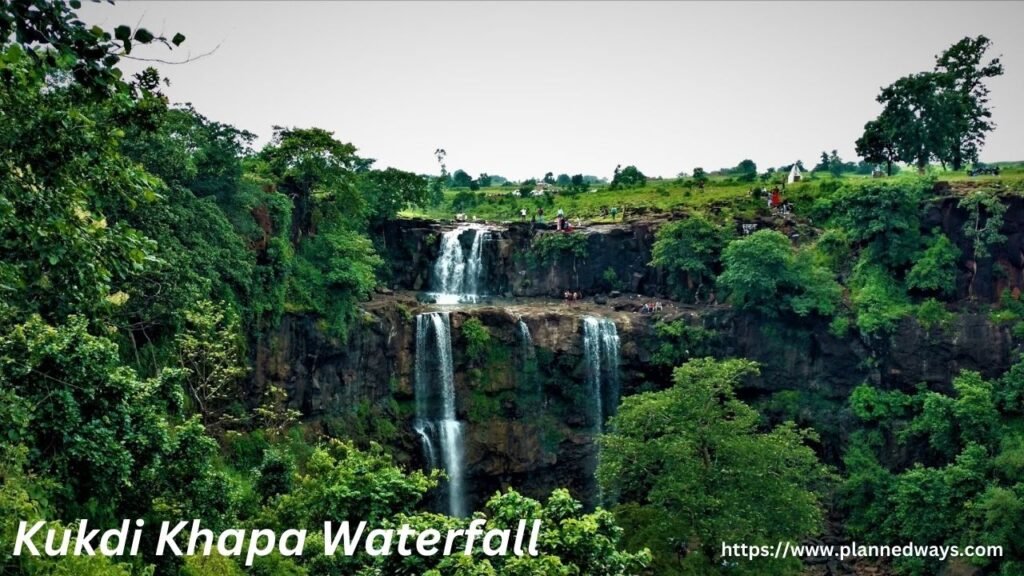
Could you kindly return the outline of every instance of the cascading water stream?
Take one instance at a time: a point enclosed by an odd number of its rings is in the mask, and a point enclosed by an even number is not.
[[[540,396],[542,392],[541,380],[539,376],[537,358],[536,352],[529,327],[523,319],[519,317],[517,322],[521,351],[521,372],[524,392],[532,395],[536,395]],[[544,400],[540,397],[538,400]]]
[[[535,355],[535,351],[530,331],[528,326],[520,316],[517,321],[519,333],[520,335],[524,358],[533,358]]]
[[[464,480],[463,426],[456,416],[454,380],[449,313],[443,312],[422,313],[416,317],[415,401],[416,413],[414,428],[420,438],[425,458],[431,468],[442,466],[448,476],[447,489],[448,510],[450,515],[460,517],[466,516]]]
[[[610,319],[587,316],[583,318],[584,337],[583,342],[586,366],[586,378],[594,400],[592,404],[594,427],[599,431],[603,431],[605,418],[616,414],[619,397],[619,339],[615,325]]]
[[[438,304],[474,303],[485,292],[482,280],[484,272],[483,245],[490,235],[489,229],[478,226],[462,226],[442,234],[439,256],[434,264],[432,275],[432,289]],[[468,231],[472,231],[473,237],[467,256],[459,238]]]

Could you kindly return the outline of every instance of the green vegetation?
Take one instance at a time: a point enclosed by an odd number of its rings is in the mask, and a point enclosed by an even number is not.
[[[675,298],[685,301],[693,301],[705,297],[713,290],[715,276],[720,270],[721,252],[729,238],[729,231],[723,227],[714,224],[702,216],[696,215],[681,221],[667,223],[658,229],[657,238],[652,250],[652,259],[649,265],[665,270],[668,275],[667,282]]]
[[[827,317],[835,313],[840,301],[841,288],[829,270],[817,262],[812,248],[794,249],[787,237],[775,231],[763,230],[727,244],[722,256],[724,272],[718,278],[719,285],[728,291],[730,301],[740,308],[752,309],[770,316],[782,313],[793,313],[799,316],[806,316],[812,313]]]
[[[0,456],[0,541],[11,542],[20,519],[69,528],[78,517],[107,528],[128,517],[158,523],[198,517],[210,528],[308,528],[311,550],[323,543],[323,521],[365,520],[375,527],[462,528],[469,521],[424,512],[441,474],[404,470],[382,444],[409,444],[402,427],[416,410],[395,370],[381,399],[343,398],[313,422],[304,423],[279,385],[247,386],[251,368],[289,344],[273,336],[287,313],[302,314],[341,347],[353,327],[373,321],[362,305],[383,277],[380,227],[400,213],[450,218],[456,211],[487,219],[514,219],[521,208],[608,223],[647,213],[671,215],[657,231],[651,262],[679,301],[726,302],[746,312],[767,353],[766,372],[824,328],[871,351],[911,316],[932,336],[954,327],[955,311],[978,303],[956,301],[958,272],[971,272],[969,296],[1004,242],[1006,197],[1024,195],[1024,168],[1008,165],[1000,178],[976,178],[929,166],[934,159],[957,170],[974,161],[991,126],[985,81],[1003,73],[999,60],[985,61],[987,38],[964,39],[939,56],[935,71],[909,76],[882,90],[883,113],[864,128],[857,165],[825,152],[815,170],[782,191],[796,215],[773,214],[755,188],[781,183],[789,167],[759,169],[751,158],[716,173],[697,168],[672,180],[650,179],[635,166],[618,167],[610,184],[582,174],[545,174],[540,196],[532,196],[537,180],[510,183],[499,176],[446,170],[444,149],[437,149],[440,178],[378,168],[353,145],[320,128],[276,127],[272,142],[255,151],[253,135],[168,102],[155,69],[125,79],[113,66],[140,44],[180,45],[185,36],[160,37],[143,28],[88,29],[74,14],[78,1],[3,0],[0,16]],[[539,557],[268,556],[245,568],[233,559],[156,557],[148,541],[137,559],[0,557],[3,574],[317,575],[340,574],[506,575],[795,574],[801,567],[794,558],[742,563],[721,557],[722,541],[757,545],[805,539],[822,531],[825,505],[840,513],[850,536],[867,543],[1000,544],[1005,558],[975,561],[989,573],[1009,576],[1024,571],[1020,526],[1024,524],[1024,362],[991,379],[965,370],[948,390],[892,390],[866,385],[856,388],[841,411],[834,390],[775,388],[738,391],[759,369],[750,361],[698,359],[719,351],[718,334],[677,315],[656,324],[651,361],[656,372],[675,368],[671,382],[647,382],[624,401],[602,437],[598,479],[613,510],[587,512],[564,490],[555,490],[544,504],[511,491],[493,495],[476,513],[492,529],[543,519]],[[469,317],[458,332],[471,396],[460,405],[471,424],[515,417],[548,456],[569,442],[580,449],[579,408],[593,399],[576,355],[538,348],[520,356],[478,319]],[[534,266],[573,265],[588,257],[588,234],[540,231],[525,258]],[[960,248],[942,231],[921,228],[942,179],[967,219]],[[1005,290],[990,318],[1024,338],[1024,304],[1013,290]],[[826,445],[839,469],[838,487],[811,448],[818,435],[841,437]],[[910,162],[927,174],[868,179],[876,164]],[[906,574],[935,574],[946,568],[931,560],[900,559],[895,568]],[[772,228],[735,238],[733,233],[755,216]],[[611,266],[599,276],[610,291],[625,283]],[[413,311],[399,304],[395,316],[409,323]]]
[[[818,532],[822,528],[823,513],[818,492],[830,475],[805,442],[815,436],[788,423],[765,432],[758,431],[759,413],[736,398],[734,389],[758,370],[754,363],[741,360],[716,361],[709,358],[690,361],[675,370],[672,388],[626,397],[610,425],[613,431],[603,436],[598,476],[604,491],[618,502],[614,510],[627,535],[628,546],[649,546],[655,554],[653,566],[657,574],[790,574],[799,568],[800,561],[767,559],[753,563],[732,563],[722,557],[722,542],[743,542],[752,545],[772,544],[782,540],[798,540]]]
[[[1003,67],[998,57],[986,62],[985,55],[992,43],[984,35],[975,38],[965,37],[938,56],[934,70],[906,76],[883,88],[877,99],[884,108],[879,117],[866,125],[864,134],[856,143],[858,153],[870,162],[885,163],[889,168],[896,159],[911,164],[923,172],[930,161],[937,160],[957,171],[970,162],[976,162],[987,133],[994,128],[988,103],[989,92],[984,80],[1003,75]]]
[[[488,355],[491,345],[491,339],[490,334],[487,329],[477,317],[471,317],[464,321],[461,328],[462,333],[466,346],[465,351],[467,356],[472,364],[479,364]]]
[[[310,528],[309,549],[316,549],[323,521],[364,520],[381,527],[408,522],[422,529],[464,526],[466,521],[423,512],[427,492],[436,485],[437,476],[402,470],[378,443],[396,438],[395,418],[404,408],[396,402],[358,402],[314,425],[301,425],[282,388],[267,384],[253,400],[243,388],[256,347],[280,345],[266,340],[287,311],[308,314],[329,334],[341,340],[362,314],[360,304],[377,284],[381,260],[375,248],[375,227],[409,206],[437,199],[426,179],[394,169],[378,170],[352,146],[317,128],[276,128],[273,140],[260,151],[251,150],[252,135],[206,118],[188,106],[171,106],[160,90],[164,80],[152,69],[126,79],[112,66],[135,45],[156,42],[175,47],[185,40],[180,34],[168,39],[122,25],[112,33],[86,27],[73,13],[80,3],[13,0],[0,11],[0,269],[0,540],[12,542],[19,520],[45,519],[57,528],[86,517],[92,527],[114,527],[124,518],[143,518],[148,526],[195,517],[215,531],[231,528]],[[605,510],[587,514],[562,490],[543,504],[511,492],[494,496],[481,512],[492,527],[515,525],[520,517],[544,519],[538,558],[300,557],[268,556],[245,568],[233,558],[155,556],[154,534],[144,537],[139,558],[70,557],[47,559],[0,554],[0,572],[24,574],[292,574],[634,574],[647,562],[647,554],[621,552],[620,531]],[[493,355],[485,327],[467,321],[466,334],[471,356]],[[359,442],[327,440],[323,431]]]
[[[585,234],[579,233],[558,233],[542,233],[535,237],[531,245],[531,253],[535,262],[542,266],[549,266],[557,262],[563,256],[571,257],[575,263],[578,259],[585,259],[587,255],[587,239]]]
[[[881,391],[866,386],[858,389],[850,400],[854,412],[867,428],[856,433],[844,458],[847,474],[841,489],[851,535],[864,542],[911,541],[924,544],[949,544],[960,542],[969,535],[974,541],[1003,546],[1006,558],[994,574],[1016,574],[1022,569],[1020,541],[1012,535],[1023,519],[1024,501],[1020,481],[1024,431],[1020,426],[1023,406],[1020,402],[1024,364],[1018,364],[1003,377],[989,381],[972,372],[964,372],[954,380],[954,395],[922,390],[913,395]],[[882,460],[888,442],[895,442],[900,449],[924,451],[928,456],[906,470],[893,469]],[[934,559],[902,558],[895,561],[903,574],[933,574],[939,567]],[[969,560],[979,566],[990,565],[996,559],[976,558]]]

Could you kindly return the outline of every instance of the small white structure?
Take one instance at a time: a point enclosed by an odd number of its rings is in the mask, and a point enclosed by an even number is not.
[[[802,178],[802,174],[798,164],[794,163],[790,171],[787,179],[787,183],[791,184],[800,181]]]

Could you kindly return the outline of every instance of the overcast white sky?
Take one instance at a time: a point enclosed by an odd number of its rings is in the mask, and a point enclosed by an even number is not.
[[[1003,58],[1007,74],[990,82],[996,128],[981,156],[985,161],[1024,160],[1024,3],[1018,2],[403,2],[135,2],[83,6],[83,19],[109,28],[122,23],[188,36],[185,44],[173,53],[150,48],[143,54],[175,59],[221,47],[211,56],[185,65],[159,67],[172,83],[167,92],[174,102],[190,102],[207,117],[255,132],[266,143],[273,125],[326,128],[385,165],[428,174],[438,171],[433,150],[446,148],[449,168],[519,179],[543,175],[547,171],[609,176],[616,164],[635,164],[648,175],[671,176],[699,165],[711,171],[751,157],[762,169],[801,160],[812,165],[822,149],[837,148],[843,158],[854,159],[853,144],[865,122],[878,114],[877,90],[904,74],[931,69],[936,54],[965,35],[988,35]]]

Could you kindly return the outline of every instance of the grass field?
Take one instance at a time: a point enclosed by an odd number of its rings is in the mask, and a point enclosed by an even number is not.
[[[768,212],[764,196],[751,194],[751,189],[775,186],[769,182],[738,183],[732,178],[712,177],[703,191],[682,181],[650,179],[644,187],[612,190],[605,185],[594,186],[588,191],[573,195],[557,192],[535,197],[520,197],[515,186],[484,188],[473,194],[467,190],[445,190],[445,201],[440,206],[402,211],[400,216],[452,220],[458,212],[464,213],[469,219],[504,222],[520,220],[520,209],[527,208],[527,220],[536,214],[538,208],[543,208],[545,221],[550,221],[561,208],[570,219],[580,218],[592,222],[612,222],[611,211],[615,207],[618,221],[626,215],[669,213],[675,211],[694,211],[709,212],[724,216],[750,217]],[[1001,164],[1001,176],[970,177],[964,172],[943,171],[936,167],[930,172],[937,180],[955,183],[974,182],[1010,193],[1024,193],[1024,163]],[[849,183],[867,180],[869,176],[847,175],[837,179],[828,174],[806,173],[803,181],[783,187],[783,197],[799,208],[814,199],[822,190]],[[891,179],[914,178],[916,173],[906,169]]]

